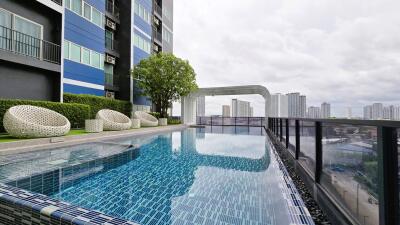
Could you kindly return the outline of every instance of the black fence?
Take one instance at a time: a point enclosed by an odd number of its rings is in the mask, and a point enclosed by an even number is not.
[[[258,127],[262,127],[266,126],[266,122],[265,117],[197,117],[196,120],[196,124],[198,125],[219,126],[247,126]]]
[[[60,45],[59,45],[40,39],[34,37],[11,29],[0,25],[0,49],[35,58],[45,61],[53,63],[60,64],[61,60],[61,49]]]
[[[268,128],[275,138],[292,158],[303,179],[320,204],[340,223],[370,225],[400,225],[399,214],[399,157],[400,149],[398,145],[400,135],[400,122],[392,121],[348,120],[320,119],[268,118]]]

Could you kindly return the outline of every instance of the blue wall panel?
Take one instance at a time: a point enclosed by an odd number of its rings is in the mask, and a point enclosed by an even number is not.
[[[134,22],[135,26],[136,26],[144,32],[150,36],[151,36],[152,32],[152,28],[151,25],[144,21],[142,18],[135,14],[134,17]],[[139,33],[141,32],[136,32]]]
[[[63,86],[65,94],[66,93],[83,94],[88,94],[100,96],[104,96],[104,90],[101,90],[84,87],[69,84],[65,84],[65,82]]]
[[[105,49],[105,30],[99,27],[85,19],[67,9],[65,11],[65,39],[100,53],[104,53]]]
[[[99,85],[104,85],[105,81],[105,78],[104,71],[93,67],[78,63],[68,60],[64,59],[64,78],[68,78],[71,79]]]

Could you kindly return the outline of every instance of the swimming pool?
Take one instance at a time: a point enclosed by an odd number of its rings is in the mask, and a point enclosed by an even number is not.
[[[98,211],[112,216],[143,224],[313,224],[312,220],[284,168],[272,149],[268,139],[260,128],[214,128],[214,130],[197,128],[137,138],[127,138],[100,143],[57,149],[36,154],[23,154],[19,156],[0,160],[0,182],[41,193],[81,207]],[[51,181],[45,184],[43,174],[53,172]],[[42,175],[40,184],[34,186],[33,177]],[[29,185],[22,180],[29,176]],[[53,171],[59,171],[55,176]]]

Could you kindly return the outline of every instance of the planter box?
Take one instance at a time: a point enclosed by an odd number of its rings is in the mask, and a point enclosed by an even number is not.
[[[167,118],[159,118],[159,126],[167,126],[168,125],[167,120]]]
[[[141,123],[139,119],[131,119],[132,123],[132,124],[131,128],[136,129],[140,128],[141,127]]]
[[[99,119],[92,119],[88,120],[85,120],[85,132],[90,133],[98,133],[103,131],[103,120]]]

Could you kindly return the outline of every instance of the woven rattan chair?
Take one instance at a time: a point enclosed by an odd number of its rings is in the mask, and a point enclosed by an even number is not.
[[[153,127],[158,126],[158,122],[157,118],[145,112],[141,111],[136,111],[134,114],[134,118],[139,119],[142,127]]]
[[[103,129],[106,131],[112,131],[127,130],[131,128],[131,122],[130,118],[123,114],[119,112],[113,110],[105,109],[101,109],[96,115],[96,119],[100,119],[103,120]]]
[[[3,118],[3,124],[6,131],[12,136],[22,138],[52,137],[58,136],[62,136],[66,134],[70,131],[70,123],[68,119],[64,116],[54,111],[44,108],[35,106],[27,105],[18,105],[20,106],[15,106],[8,109]]]

